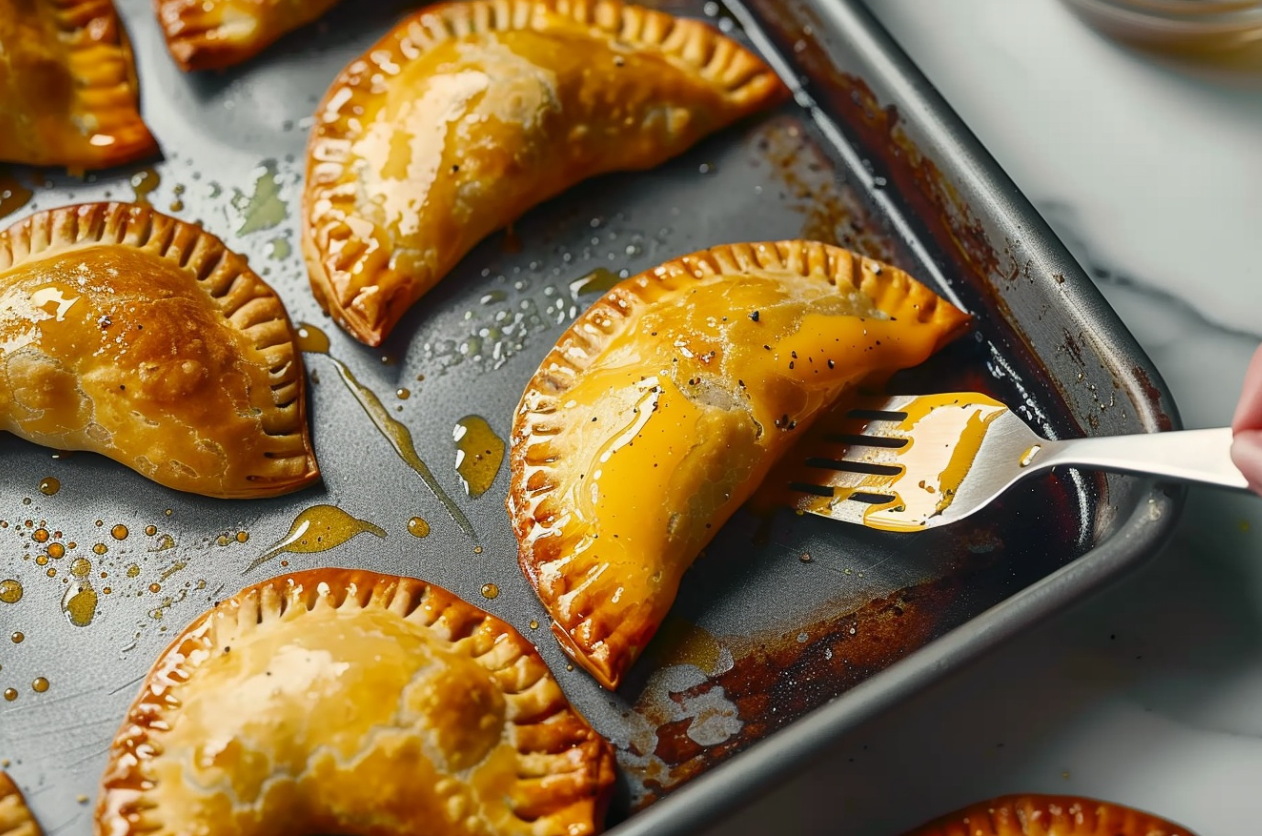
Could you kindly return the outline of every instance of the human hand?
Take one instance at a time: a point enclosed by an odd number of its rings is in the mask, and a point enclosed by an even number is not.
[[[1245,375],[1242,393],[1232,423],[1234,438],[1231,452],[1232,460],[1248,481],[1251,490],[1262,495],[1262,345],[1253,356]]]

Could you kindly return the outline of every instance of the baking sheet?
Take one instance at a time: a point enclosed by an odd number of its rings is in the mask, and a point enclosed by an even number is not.
[[[145,115],[166,152],[161,162],[78,179],[18,169],[12,175],[35,196],[5,222],[39,209],[95,199],[145,199],[176,217],[199,221],[245,255],[282,296],[294,321],[311,323],[330,335],[329,355],[307,354],[311,413],[324,484],[291,497],[227,503],[174,494],[98,456],[60,456],[8,436],[0,442],[0,578],[20,581],[22,600],[0,606],[0,693],[12,687],[17,698],[0,702],[0,752],[48,832],[86,833],[106,748],[150,663],[180,629],[213,602],[273,574],[320,566],[358,567],[425,578],[502,617],[534,640],[574,703],[619,749],[619,789],[610,820],[631,832],[677,832],[750,796],[840,730],[1141,557],[1162,538],[1177,502],[1142,480],[1062,474],[1029,483],[965,524],[911,537],[868,531],[783,512],[767,519],[742,512],[720,533],[688,576],[672,616],[618,694],[608,694],[569,665],[546,629],[547,618],[518,571],[503,500],[509,476],[503,467],[481,497],[468,496],[456,471],[455,427],[475,415],[504,439],[524,383],[560,333],[610,279],[716,243],[804,236],[855,247],[905,267],[979,315],[976,333],[894,384],[905,390],[983,389],[1005,399],[1050,435],[1149,430],[1178,423],[1159,377],[1058,243],[857,3],[755,1],[743,6],[684,0],[647,4],[711,20],[765,50],[801,89],[798,102],[724,132],[654,172],[600,178],[544,205],[484,243],[410,313],[383,347],[370,351],[339,331],[311,299],[297,242],[302,153],[313,107],[338,69],[377,38],[410,3],[348,4],[244,67],[213,75],[182,76],[164,53],[148,0],[119,2],[138,54]],[[286,553],[248,572],[305,509],[326,504],[379,527],[320,554]],[[470,538],[374,426],[338,362],[410,432],[416,451],[475,528]]]

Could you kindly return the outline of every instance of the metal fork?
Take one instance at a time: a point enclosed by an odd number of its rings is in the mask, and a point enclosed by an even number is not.
[[[810,452],[804,461],[787,462],[774,474],[775,484],[789,484],[793,505],[800,511],[885,530],[914,531],[953,523],[983,508],[1014,483],[1031,474],[1061,465],[1147,474],[1234,488],[1247,488],[1246,480],[1230,461],[1231,430],[1227,428],[1052,441],[1040,437],[1002,403],[980,393],[951,393],[939,395],[868,398],[825,418],[812,429],[797,449]]]

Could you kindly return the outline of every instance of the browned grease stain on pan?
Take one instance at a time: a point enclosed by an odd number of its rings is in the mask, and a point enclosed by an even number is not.
[[[674,703],[720,689],[728,702],[735,706],[742,725],[737,733],[718,745],[704,747],[688,735],[693,717],[665,722],[657,727],[654,755],[661,762],[642,776],[646,795],[640,799],[639,809],[859,683],[932,640],[943,631],[940,615],[965,590],[963,575],[950,575],[905,588],[855,609],[788,632],[751,637],[744,642],[726,636],[722,642],[733,650],[734,666],[671,698]],[[650,700],[642,699],[635,710],[647,714]]]

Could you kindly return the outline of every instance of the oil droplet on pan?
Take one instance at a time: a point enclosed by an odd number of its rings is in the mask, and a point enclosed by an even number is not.
[[[155,535],[157,532],[156,526],[152,525],[148,525],[145,529],[146,535],[151,536]]]
[[[133,578],[137,577],[140,573],[140,567],[136,564],[133,563],[128,566],[126,570],[126,576],[129,578]]]
[[[11,634],[11,641],[15,644],[19,644],[24,641],[25,637],[24,632],[16,631]]]
[[[3,693],[5,700],[11,702],[17,699],[18,693],[15,689],[11,688],[7,688]]]
[[[537,630],[539,627],[539,623],[536,619],[532,619],[529,623],[529,628],[532,630]]]
[[[103,555],[107,553],[108,547],[103,543],[97,543],[93,545],[92,550],[95,554],[99,555]]]
[[[48,691],[50,684],[47,678],[41,676],[34,679],[32,683],[32,690],[38,693],[43,693]]]
[[[0,582],[0,602],[11,604],[17,603],[22,597],[24,592],[22,584],[18,581],[14,579],[7,579]]]
[[[120,541],[126,539],[129,534],[128,528],[122,524],[115,524],[111,530],[111,534],[115,539]]]
[[[41,480],[38,486],[39,491],[45,495],[50,496],[57,494],[61,486],[60,482],[56,477],[49,476]]]
[[[486,583],[481,588],[481,594],[488,599],[494,599],[498,597],[500,593],[500,591],[497,585],[493,583]]]
[[[480,496],[491,486],[504,458],[505,442],[495,434],[486,420],[478,416],[467,416],[458,422],[453,432],[453,437],[457,446],[456,467],[467,495],[473,498]]]
[[[409,533],[418,538],[423,538],[429,535],[431,529],[429,523],[421,517],[412,517],[408,522],[408,529]]]
[[[98,602],[98,596],[91,583],[85,580],[79,580],[68,588],[63,598],[62,609],[68,621],[76,627],[86,627],[92,622],[95,616]]]
[[[50,536],[49,532],[44,528],[37,528],[31,535],[33,540],[40,543],[46,542]]]
[[[238,234],[246,234],[275,227],[285,220],[288,214],[287,206],[280,196],[281,185],[277,177],[277,164],[274,158],[262,161],[251,195],[247,196],[239,190],[235,190],[231,203],[242,214],[243,222],[237,230]]]
[[[435,496],[444,506],[453,519],[468,536],[474,536],[473,527],[465,515],[438,483],[417,452],[409,428],[392,417],[375,392],[359,382],[347,366],[336,358],[329,356],[344,384],[353,395],[376,428],[388,441],[397,454],[422,480]],[[308,323],[300,323],[297,334],[300,351],[328,354],[329,342],[327,335],[319,328]]]
[[[247,568],[247,572],[283,553],[307,554],[321,552],[334,548],[362,533],[370,533],[383,539],[387,533],[374,523],[356,518],[336,506],[328,505],[316,505],[302,511],[293,522],[287,535],[269,548]]]
[[[70,573],[76,577],[86,577],[90,572],[92,567],[89,561],[85,558],[77,558],[71,563]]]
[[[151,168],[147,168],[132,175],[130,182],[134,192],[134,202],[144,206],[150,206],[148,196],[161,184],[161,178],[157,171]]]
[[[176,544],[172,536],[168,533],[164,533],[160,538],[156,546],[149,550],[155,552],[168,550],[174,548]]]
[[[65,556],[66,550],[66,546],[57,542],[55,542],[48,545],[47,550],[48,556],[54,559],[60,559]]]
[[[600,267],[581,278],[570,283],[569,290],[574,297],[597,293],[605,293],[623,280],[618,274],[606,268]]]

